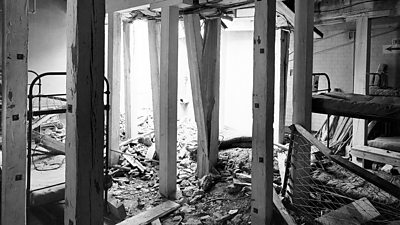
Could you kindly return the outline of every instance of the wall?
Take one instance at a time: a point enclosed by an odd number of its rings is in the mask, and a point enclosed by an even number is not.
[[[38,0],[36,12],[35,14],[29,14],[29,45],[28,68],[35,71],[40,74],[41,73],[53,71],[66,71],[66,0]],[[65,78],[61,77],[43,78],[43,93],[65,93]],[[32,79],[33,75],[29,75],[29,78]]]
[[[252,99],[253,77],[253,31],[223,31],[221,39],[221,101],[220,99],[221,109],[220,115],[221,121],[221,127],[224,125],[235,129],[244,135],[251,135],[252,131]]]
[[[388,86],[398,88],[400,88],[400,51],[397,51],[397,54],[383,54],[383,45],[391,45],[393,39],[395,38],[400,39],[400,17],[391,19],[376,19],[372,20],[372,24],[373,28],[371,34],[371,72],[376,72],[379,64],[383,63],[388,65]]]

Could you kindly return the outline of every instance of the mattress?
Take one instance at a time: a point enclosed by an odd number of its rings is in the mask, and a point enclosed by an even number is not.
[[[32,164],[31,171],[31,191],[30,200],[31,206],[38,206],[50,203],[59,201],[64,199],[65,193],[65,156],[59,155],[37,160]]]
[[[372,140],[368,140],[368,146],[369,146],[382,149],[398,152],[400,152],[400,137],[398,136],[396,137],[379,137]]]
[[[337,92],[333,92],[329,93],[324,93],[312,96],[312,112],[318,113],[342,116],[373,120],[400,120],[400,97],[388,96],[374,96]]]

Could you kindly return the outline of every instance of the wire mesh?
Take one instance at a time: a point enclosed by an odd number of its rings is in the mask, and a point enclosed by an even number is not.
[[[315,220],[322,216],[326,217],[331,215],[329,213],[364,197],[368,199],[380,215],[370,215],[371,220],[369,224],[387,224],[392,221],[400,220],[400,201],[395,197],[343,167],[335,163],[319,151],[320,150],[294,129],[292,132],[292,152],[289,181],[286,193],[290,202],[287,207],[294,214],[294,218],[301,224],[320,224]],[[375,174],[400,187],[400,176],[394,176],[381,171],[369,171]],[[351,221],[343,219],[343,224],[352,224]],[[368,214],[373,212],[368,211],[363,213]],[[336,218],[337,222],[341,218]]]

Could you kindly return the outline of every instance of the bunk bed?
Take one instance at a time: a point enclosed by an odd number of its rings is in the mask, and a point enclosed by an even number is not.
[[[35,74],[35,77],[29,85],[28,104],[27,155],[27,207],[38,206],[63,200],[65,195],[65,145],[62,140],[57,140],[47,136],[42,132],[45,131],[37,121],[43,120],[58,115],[61,122],[65,127],[65,115],[67,111],[66,93],[48,94],[42,94],[42,79],[48,77],[66,77],[66,72],[52,72],[41,74],[40,75],[32,71],[28,72]],[[110,94],[108,81],[104,77],[105,87],[105,118],[106,132],[108,131],[109,105],[109,94]],[[47,141],[54,145],[56,149],[50,149],[40,145],[40,141]],[[105,161],[105,173],[108,174],[108,151],[106,151]],[[108,135],[105,135],[105,149],[108,149]],[[105,196],[107,196],[107,188],[105,188]]]
[[[321,74],[313,74],[313,77],[322,75],[326,77],[329,91],[323,90],[313,90],[314,94],[312,96],[312,112],[316,113],[340,116],[363,119],[370,120],[394,122],[392,121],[400,121],[400,97],[392,93],[396,93],[395,89],[388,90],[392,94],[388,96],[378,94],[386,93],[381,91],[375,92],[375,95],[364,95],[339,92],[330,92],[330,80],[328,75],[324,73]],[[390,164],[400,166],[400,137],[378,137],[367,141],[367,146],[353,146],[352,151],[351,150],[352,156],[366,159]],[[388,88],[378,87],[370,83],[369,89],[379,89],[383,90]],[[318,85],[314,84],[314,89]]]

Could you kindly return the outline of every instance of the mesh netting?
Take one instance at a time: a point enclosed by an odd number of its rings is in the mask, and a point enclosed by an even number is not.
[[[329,217],[331,212],[365,197],[379,213],[367,211],[363,214],[371,213],[370,218],[374,218],[368,222],[374,224],[386,224],[392,221],[400,220],[400,200],[347,169],[335,163],[323,154],[320,150],[294,129],[291,139],[291,161],[289,181],[287,187],[282,190],[290,200],[288,207],[289,210],[294,213],[294,218],[301,224],[317,224],[316,219],[322,216]],[[369,171],[376,175],[394,184],[400,188],[400,176],[394,176],[381,171]],[[349,224],[349,220],[345,220],[342,224]]]

